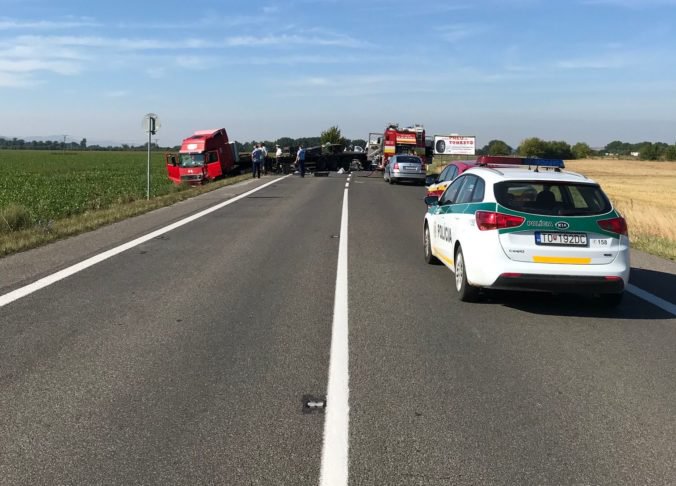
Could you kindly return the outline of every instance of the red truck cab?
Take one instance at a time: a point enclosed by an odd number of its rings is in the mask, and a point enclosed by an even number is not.
[[[177,183],[199,184],[222,177],[236,168],[238,154],[234,143],[230,143],[225,128],[196,131],[193,135],[183,140],[179,153],[169,153],[165,155],[168,175],[171,180]]]

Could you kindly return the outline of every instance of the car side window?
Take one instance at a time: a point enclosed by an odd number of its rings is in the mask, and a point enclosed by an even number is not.
[[[471,202],[482,202],[484,198],[485,187],[485,183],[483,179],[477,177],[477,182],[474,188],[473,194],[472,195]]]
[[[461,204],[463,203],[467,203],[471,201],[473,192],[475,188],[477,181],[477,177],[472,175],[464,177],[465,182],[459,192],[454,202]]]
[[[452,180],[456,178],[458,174],[458,170],[457,166],[452,166],[450,173],[449,171],[449,176],[448,180]]]
[[[445,181],[452,181],[455,177],[457,173],[457,167],[455,166],[449,166],[448,169],[449,169],[445,176],[442,180]]]
[[[438,178],[439,181],[445,181],[448,173],[451,168],[451,166],[447,166],[440,174]]]
[[[445,205],[454,203],[457,195],[465,181],[466,177],[456,179],[453,183],[451,183],[441,197],[439,201],[439,205]]]

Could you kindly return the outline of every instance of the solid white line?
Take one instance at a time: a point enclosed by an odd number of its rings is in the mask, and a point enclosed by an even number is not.
[[[320,486],[346,486],[348,482],[349,416],[349,365],[348,336],[348,190],[345,188],[342,210],[334,306],[327,395],[320,479]]]
[[[114,248],[94,256],[34,282],[25,286],[0,296],[0,307],[4,306],[83,270],[152,239],[175,229],[240,200],[289,176],[287,176],[271,181],[254,189],[185,218],[174,223]]]
[[[627,291],[652,304],[676,316],[676,305],[669,302],[629,283],[626,287]]]

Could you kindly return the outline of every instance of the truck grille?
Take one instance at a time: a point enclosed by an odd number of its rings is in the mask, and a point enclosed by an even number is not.
[[[182,175],[181,177],[181,181],[187,181],[185,182],[196,181],[201,181],[202,179],[202,175],[200,174],[196,174],[198,175]]]

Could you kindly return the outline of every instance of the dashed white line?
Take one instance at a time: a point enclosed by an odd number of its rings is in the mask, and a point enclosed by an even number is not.
[[[83,270],[132,248],[202,217],[240,200],[281,180],[290,176],[286,176],[281,178],[271,181],[245,193],[206,209],[174,223],[92,257],[64,269],[51,275],[45,277],[25,286],[0,296],[0,307],[4,306]]]
[[[346,187],[343,200],[334,305],[327,394],[320,478],[320,486],[344,486],[348,485],[349,415],[349,360],[348,337],[348,191]]]

